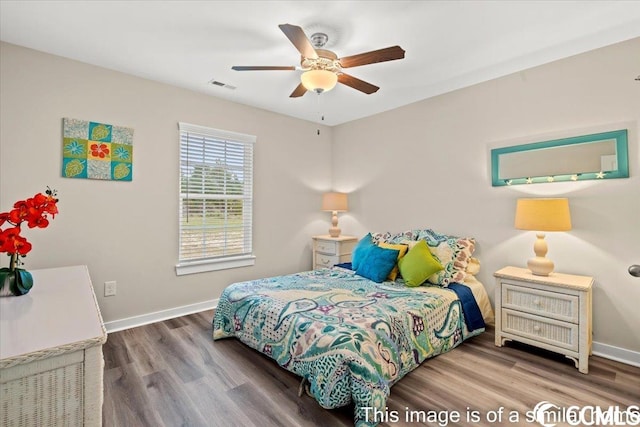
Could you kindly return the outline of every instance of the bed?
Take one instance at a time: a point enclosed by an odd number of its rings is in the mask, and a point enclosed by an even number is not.
[[[409,288],[402,279],[377,282],[361,276],[357,272],[343,266],[236,283],[223,290],[213,321],[213,340],[232,337],[272,358],[282,367],[300,376],[307,385],[307,391],[324,408],[331,409],[354,403],[355,426],[372,426],[377,424],[373,408],[383,411],[392,385],[429,358],[453,349],[467,339],[484,331],[485,321],[491,321],[491,307],[484,286],[471,274],[465,274],[464,280],[442,286],[429,283]],[[376,245],[384,238],[379,235]]]

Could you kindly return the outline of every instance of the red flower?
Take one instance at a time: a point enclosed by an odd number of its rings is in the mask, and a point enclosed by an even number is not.
[[[0,230],[0,252],[8,252],[9,244],[8,244],[10,236],[14,233],[11,231],[15,229],[14,228],[10,228],[5,230]]]
[[[36,227],[41,228],[45,228],[48,226],[49,222],[47,218],[47,214],[51,214],[53,218],[58,211],[56,203],[58,201],[50,195],[45,196],[41,193],[39,193],[33,197],[26,200],[27,212],[24,216],[24,220],[28,221],[28,227],[32,228]]]
[[[31,205],[37,206],[45,204],[47,201],[47,196],[46,196],[41,193],[37,193],[34,197],[27,200],[27,202],[33,204]]]
[[[54,216],[58,213],[57,202],[58,200],[53,197],[49,195],[45,203],[43,210],[45,212],[52,215],[52,217],[56,217]]]
[[[0,226],[5,223],[5,222],[9,220],[9,213],[5,212],[4,213],[0,213]]]
[[[0,252],[15,253],[21,255],[25,255],[32,249],[32,245],[23,237],[19,235],[20,231],[20,227],[14,227],[8,229],[4,231],[0,231]]]
[[[93,144],[90,146],[93,157],[97,157],[104,158],[105,156],[109,154],[109,150],[106,144]]]
[[[19,201],[14,204],[14,209],[8,213],[9,217],[8,221],[14,224],[17,225],[21,222],[27,217],[29,208],[26,201]]]
[[[20,255],[25,255],[29,252],[30,252],[32,248],[32,244],[26,240],[27,239],[23,237],[18,235],[14,237],[14,241],[15,253],[17,253]]]
[[[40,215],[40,212],[36,211],[35,212],[34,214],[29,216],[28,218],[28,222],[27,224],[29,228],[36,228],[34,227],[42,228],[46,228],[49,224],[49,223],[48,219],[44,216]]]
[[[32,250],[32,245],[24,237],[20,235],[21,230],[20,225],[26,221],[29,228],[46,228],[49,224],[48,215],[54,217],[58,213],[57,202],[55,191],[48,189],[45,194],[39,193],[33,197],[15,203],[12,210],[0,213],[0,226],[7,223],[12,226],[4,230],[0,229],[0,252],[5,252],[12,255],[11,268],[13,271],[15,259],[17,255],[23,256]]]

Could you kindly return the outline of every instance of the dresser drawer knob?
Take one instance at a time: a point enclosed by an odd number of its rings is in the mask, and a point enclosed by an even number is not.
[[[539,299],[535,299],[533,302],[534,305],[539,306],[541,305],[541,300]]]
[[[536,332],[540,332],[541,331],[541,327],[538,325],[534,325],[533,329],[535,333]]]

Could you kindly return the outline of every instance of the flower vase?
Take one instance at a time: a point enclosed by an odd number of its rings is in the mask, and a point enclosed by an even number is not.
[[[10,268],[0,268],[0,297],[7,296],[19,296],[27,294],[33,286],[33,279],[31,273],[23,269],[16,268],[17,260],[17,254],[11,254]]]

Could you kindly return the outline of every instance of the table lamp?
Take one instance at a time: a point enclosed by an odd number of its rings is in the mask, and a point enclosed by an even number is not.
[[[337,212],[344,212],[348,210],[347,195],[346,193],[333,192],[323,193],[322,204],[322,211],[332,211],[332,226],[329,230],[330,237],[339,237],[341,231],[338,227],[338,221]]]
[[[534,246],[535,257],[528,260],[527,265],[530,270],[534,275],[547,276],[554,270],[554,263],[545,256],[548,250],[547,244],[545,240],[545,231],[566,231],[571,230],[571,222],[569,206],[567,198],[535,198],[533,199],[518,199],[517,202],[515,218],[515,227],[516,229],[537,231],[537,239]]]

